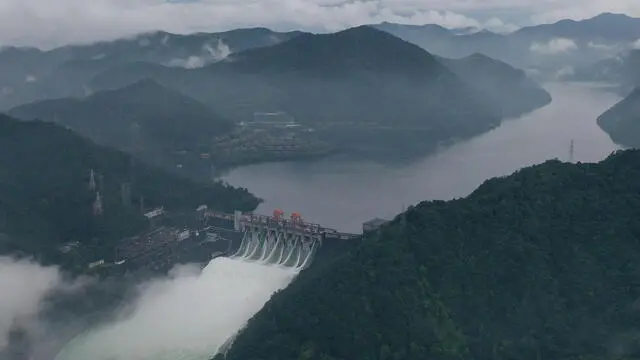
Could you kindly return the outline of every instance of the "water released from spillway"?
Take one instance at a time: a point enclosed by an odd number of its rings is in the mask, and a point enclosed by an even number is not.
[[[209,360],[224,343],[236,334],[256,312],[260,310],[274,292],[287,286],[304,266],[290,267],[268,263],[266,257],[254,258],[257,252],[273,251],[272,259],[280,248],[265,246],[256,247],[256,242],[243,241],[243,246],[235,258],[220,257],[212,260],[201,272],[178,275],[152,283],[137,301],[133,313],[125,318],[92,330],[75,338],[58,355],[55,360]],[[298,254],[290,253],[297,258]]]
[[[283,266],[292,267],[301,270],[311,264],[316,250],[319,245],[316,241],[311,240],[305,241],[301,238],[287,237],[287,234],[283,232],[252,232],[246,234],[238,250],[234,256],[236,258],[241,258],[248,261],[257,261],[262,264],[273,264]]]

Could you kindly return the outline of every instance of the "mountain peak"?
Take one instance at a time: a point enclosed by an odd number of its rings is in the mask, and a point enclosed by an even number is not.
[[[154,79],[147,77],[145,77],[124,87],[122,88],[125,89],[148,88],[159,88],[169,90],[169,89],[161,85],[156,81]]]
[[[469,59],[483,61],[487,61],[496,62],[497,60],[488,56],[484,54],[479,52],[476,52],[466,57]]]
[[[317,34],[311,36],[332,38],[341,39],[348,39],[361,40],[370,39],[374,37],[386,36],[385,37],[394,36],[382,31],[377,29],[369,25],[363,25],[354,27],[345,30],[329,34]]]
[[[625,14],[621,13],[604,12],[595,16],[587,20],[606,19],[610,19],[614,20],[619,19],[633,19],[633,17],[631,17]]]
[[[303,34],[292,39],[270,47],[249,50],[232,55],[230,61],[220,65],[229,66],[238,70],[255,72],[272,71],[284,72],[297,71],[305,71],[329,76],[333,74],[341,74],[354,70],[365,70],[381,72],[405,72],[415,70],[421,70],[440,65],[430,54],[418,46],[407,42],[393,35],[368,25],[350,28],[333,34]],[[211,68],[216,68],[217,64],[213,64]]]

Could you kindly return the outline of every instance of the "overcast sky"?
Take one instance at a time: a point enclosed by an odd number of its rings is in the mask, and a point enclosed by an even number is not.
[[[640,18],[640,0],[283,0],[0,0],[0,45],[30,45],[42,47],[49,47],[68,43],[87,42],[125,36],[144,31],[161,30],[181,33],[199,31],[215,31],[241,27],[263,26],[279,30],[299,29],[318,32],[338,30],[350,26],[387,21],[412,24],[436,23],[448,27],[480,26],[498,32],[532,24],[551,22],[564,18],[582,19],[604,12],[620,12]]]

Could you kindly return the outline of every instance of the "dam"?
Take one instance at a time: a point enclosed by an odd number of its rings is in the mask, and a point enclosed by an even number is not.
[[[337,253],[346,245],[355,243],[361,235],[343,233],[304,221],[298,212],[286,218],[281,210],[274,211],[273,216],[246,214],[237,211],[232,214],[211,211],[202,205],[193,213],[176,214],[169,222],[162,225],[157,220],[155,228],[144,236],[124,240],[124,246],[118,254],[117,266],[147,265],[173,267],[176,259],[187,262],[199,256],[204,260],[202,270],[173,273],[140,286],[145,291],[123,309],[130,309],[125,313],[115,312],[110,320],[96,324],[75,337],[58,352],[55,360],[208,360],[227,347],[255,313],[259,311],[275,292],[286,288],[300,272],[322,257],[329,257],[328,250]]]
[[[112,257],[103,259],[94,259],[86,266],[92,271],[103,271],[113,274],[123,273],[144,269],[154,272],[165,273],[178,264],[195,263],[205,265],[212,259],[218,257],[229,257],[242,258],[246,260],[289,267],[307,267],[312,263],[318,251],[324,246],[352,242],[360,238],[360,234],[343,233],[323,226],[305,221],[299,213],[293,213],[285,218],[283,210],[275,210],[271,216],[240,212],[228,213],[212,211],[203,204],[194,211],[171,213],[158,209],[147,212],[150,226],[148,231],[138,235],[120,240]],[[69,253],[68,245],[63,250]]]

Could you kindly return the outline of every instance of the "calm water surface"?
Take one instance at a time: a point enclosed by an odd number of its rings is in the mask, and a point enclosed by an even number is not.
[[[360,232],[362,223],[375,217],[391,218],[405,207],[425,200],[450,199],[467,195],[488,178],[509,174],[520,168],[554,158],[569,161],[570,143],[574,139],[574,160],[586,162],[599,161],[618,148],[596,124],[596,118],[621,98],[616,95],[602,91],[591,85],[553,83],[545,86],[554,99],[551,104],[519,118],[506,121],[498,128],[465,142],[457,144],[408,164],[394,165],[334,158],[308,163],[271,163],[242,167],[227,174],[223,179],[233,185],[247,188],[265,201],[256,211],[268,215],[277,207],[288,213],[299,211],[306,220],[344,231]]]

